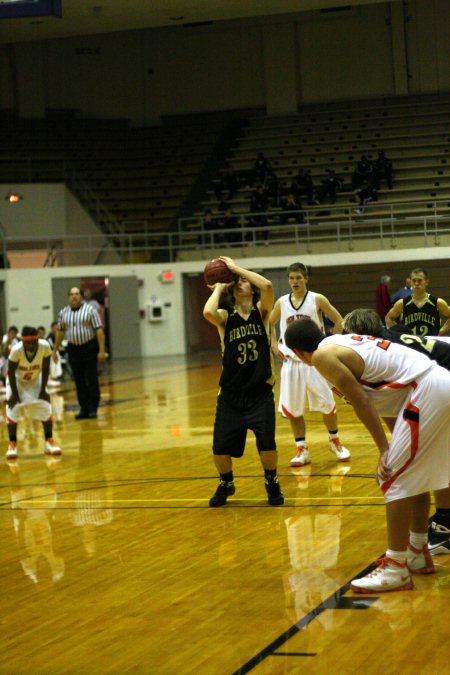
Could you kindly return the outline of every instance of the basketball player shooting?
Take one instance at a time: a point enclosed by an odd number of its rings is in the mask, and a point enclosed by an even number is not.
[[[220,260],[224,261],[229,269],[237,278],[236,282],[208,285],[212,292],[204,307],[203,314],[206,320],[216,326],[221,340],[223,363],[213,436],[213,453],[215,465],[220,477],[218,488],[209,501],[211,507],[225,506],[228,498],[235,493],[232,458],[242,457],[245,447],[247,430],[253,431],[265,478],[265,485],[269,506],[281,506],[284,502],[284,497],[279,485],[277,475],[277,455],[275,439],[275,409],[273,391],[274,378],[273,365],[270,348],[269,319],[274,297],[272,282],[259,274],[242,268],[230,258],[222,256]],[[227,309],[220,307],[223,294],[230,290]]]

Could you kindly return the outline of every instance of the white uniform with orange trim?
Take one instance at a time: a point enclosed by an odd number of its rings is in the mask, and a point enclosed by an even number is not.
[[[51,418],[51,404],[39,398],[41,386],[41,381],[42,363],[44,358],[51,356],[51,348],[47,340],[39,339],[36,353],[30,361],[26,355],[23,342],[20,342],[12,347],[9,357],[10,360],[18,364],[15,373],[17,388],[20,399],[20,403],[11,408],[7,404],[6,415],[8,421],[15,423],[19,422],[20,412],[21,408],[27,406],[27,412],[31,418],[45,421]],[[6,383],[6,399],[9,400],[12,394],[8,377]]]
[[[450,481],[450,372],[425,356],[402,345],[378,338],[348,334],[329,336],[320,343],[319,349],[328,344],[336,344],[353,349],[364,360],[364,370],[360,381],[378,412],[381,416],[397,418],[392,434],[386,463],[392,471],[391,478],[380,486],[386,501],[392,501],[447,487]]]
[[[317,411],[328,415],[335,411],[336,404],[330,387],[325,379],[320,375],[316,369],[305,364],[284,344],[283,339],[287,326],[293,321],[307,318],[313,320],[323,332],[324,330],[322,318],[317,309],[316,294],[308,290],[300,306],[296,308],[292,302],[290,293],[279,298],[281,314],[280,319],[280,338],[278,344],[279,349],[286,357],[281,369],[280,393],[278,410],[283,416],[297,418],[304,414],[307,398],[310,411]]]

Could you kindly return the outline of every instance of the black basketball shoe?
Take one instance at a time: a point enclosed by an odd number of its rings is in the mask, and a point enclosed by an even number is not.
[[[284,504],[284,496],[281,490],[277,477],[276,476],[273,478],[265,479],[265,486],[268,496],[268,501],[269,505],[275,506],[279,506]]]
[[[234,495],[235,491],[235,487],[234,482],[226,482],[221,480],[216,491],[209,501],[209,507],[219,507],[225,505],[228,497]]]
[[[429,550],[432,555],[445,554],[450,554],[450,528],[440,522],[439,516],[435,514],[429,521],[428,538],[428,546]]]

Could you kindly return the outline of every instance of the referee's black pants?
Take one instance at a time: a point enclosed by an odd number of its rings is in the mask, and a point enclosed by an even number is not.
[[[77,391],[77,396],[80,407],[80,413],[85,414],[96,413],[100,399],[100,392],[97,366],[98,342],[94,339],[82,345],[76,345],[69,343],[67,348],[70,367],[72,371]]]

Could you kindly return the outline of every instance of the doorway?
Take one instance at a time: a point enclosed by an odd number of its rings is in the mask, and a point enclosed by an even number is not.
[[[71,287],[79,287],[89,298],[89,302],[96,303],[105,332],[106,349],[112,358],[141,357],[141,343],[138,298],[138,280],[135,276],[122,277],[94,277],[78,277],[52,278],[52,290],[54,314],[56,319],[61,308],[68,304],[68,293]]]

